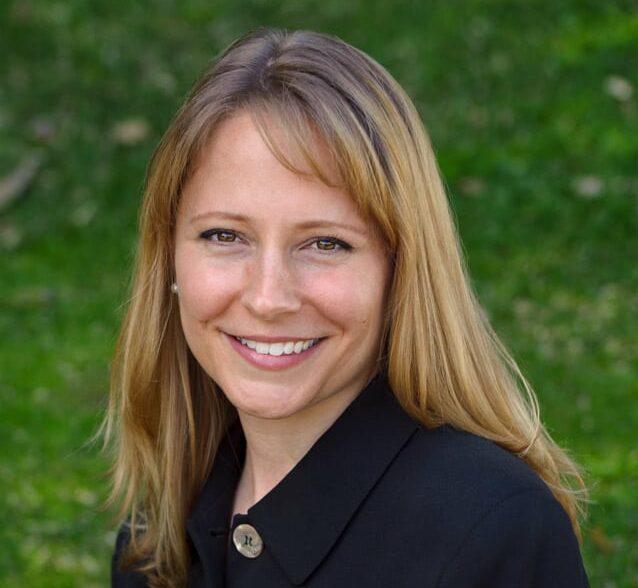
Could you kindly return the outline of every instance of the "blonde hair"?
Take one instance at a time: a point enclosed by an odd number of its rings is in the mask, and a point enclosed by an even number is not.
[[[112,369],[111,399],[104,427],[105,438],[115,449],[111,502],[120,501],[119,517],[128,516],[133,533],[124,563],[136,563],[154,586],[182,585],[187,579],[189,560],[184,521],[209,474],[219,444],[234,416],[234,409],[191,355],[184,338],[170,285],[173,280],[173,233],[180,192],[218,122],[242,110],[251,112],[274,154],[292,170],[281,144],[281,133],[323,181],[329,181],[314,155],[317,133],[329,151],[345,186],[362,211],[381,230],[393,258],[394,271],[382,348],[383,368],[388,374],[392,390],[405,411],[429,428],[446,423],[494,441],[527,462],[547,484],[569,516],[578,535],[577,515],[586,491],[577,467],[563,450],[553,442],[542,425],[534,392],[490,327],[470,287],[451,214],[435,158],[420,117],[404,91],[378,63],[339,39],[311,32],[260,29],[234,42],[195,86],[162,139],[150,163],[140,219],[140,239],[130,303],[120,333]],[[276,126],[278,141],[271,140]]]

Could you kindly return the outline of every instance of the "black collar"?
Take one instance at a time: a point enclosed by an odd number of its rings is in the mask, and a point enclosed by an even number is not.
[[[319,565],[329,552],[360,505],[397,454],[418,427],[397,404],[384,377],[377,377],[351,404],[284,479],[269,494],[248,510],[247,517],[262,537],[265,547],[295,585],[302,584]],[[240,474],[245,442],[239,430],[230,434],[218,453],[212,473],[187,523],[189,534],[200,556],[211,561],[203,562],[210,578],[219,577],[224,568],[224,551],[212,555],[211,550],[220,551],[221,540],[211,546],[211,537],[227,538],[234,493]]]

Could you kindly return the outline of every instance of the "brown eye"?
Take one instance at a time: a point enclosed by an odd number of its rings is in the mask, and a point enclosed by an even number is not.
[[[321,237],[316,239],[313,243],[314,246],[316,246],[317,250],[327,252],[352,251],[352,246],[345,242],[341,240],[334,237]]]
[[[237,234],[233,231],[218,229],[212,229],[202,232],[200,238],[213,242],[224,243],[234,243],[237,239]]]
[[[324,251],[330,251],[335,249],[337,245],[335,241],[327,239],[321,239],[317,241],[317,248]]]
[[[217,235],[217,240],[221,242],[231,242],[235,241],[236,237],[237,236],[233,233],[229,232],[218,232]]]

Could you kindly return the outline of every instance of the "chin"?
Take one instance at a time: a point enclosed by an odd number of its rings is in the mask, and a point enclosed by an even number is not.
[[[233,404],[240,414],[248,415],[254,418],[269,419],[281,419],[293,416],[308,407],[313,402],[305,402],[298,397],[294,398],[290,390],[285,387],[278,389],[273,389],[269,387],[265,389],[252,385],[250,393],[245,394],[240,390],[235,391],[235,393],[226,396],[232,404]]]
[[[239,413],[255,418],[269,420],[279,420],[291,417],[303,411],[303,407],[299,407],[283,403],[278,404],[276,403],[244,403],[235,405]]]

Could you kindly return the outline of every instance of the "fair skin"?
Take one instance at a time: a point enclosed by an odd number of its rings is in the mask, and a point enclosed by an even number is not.
[[[246,439],[246,457],[235,500],[235,512],[244,512],[269,492],[289,472],[374,376],[384,320],[384,311],[391,270],[384,244],[376,229],[359,212],[351,197],[341,188],[325,147],[318,142],[318,157],[336,186],[328,186],[312,175],[299,175],[283,167],[265,144],[249,113],[241,112],[219,124],[184,189],[177,214],[175,236],[175,267],[181,321],[188,345],[198,362],[236,407]],[[303,162],[293,158],[295,164],[304,167]]]

